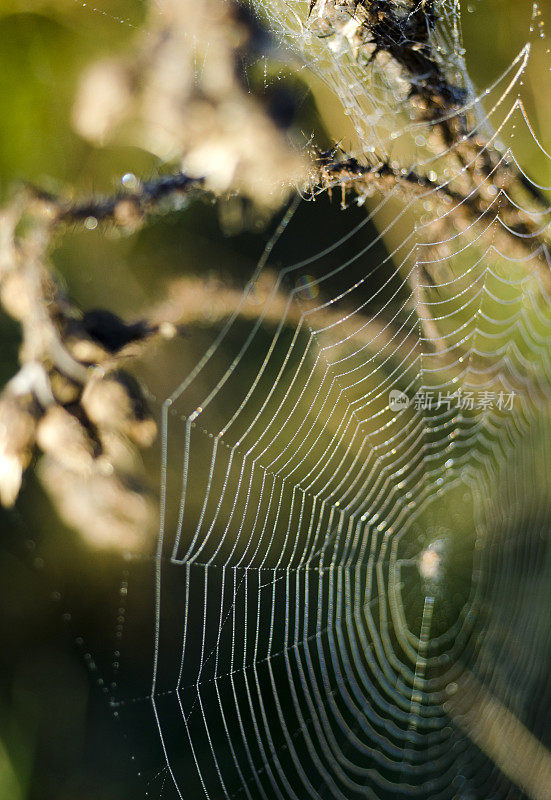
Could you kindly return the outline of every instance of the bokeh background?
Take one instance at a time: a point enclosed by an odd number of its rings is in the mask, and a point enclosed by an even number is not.
[[[135,682],[137,694],[150,673],[152,633],[151,562],[145,557],[140,566],[133,565],[132,597],[127,599],[127,565],[122,554],[99,552],[85,545],[76,533],[61,524],[30,468],[16,509],[0,513],[0,798],[11,800],[124,800],[143,796],[146,789],[136,753],[148,749],[153,731],[131,730],[118,721],[106,699],[105,683],[116,682],[120,667],[114,655],[121,629],[132,657],[124,663],[127,685]],[[125,172],[147,179],[171,168],[149,152],[123,143],[94,147],[75,134],[70,115],[82,70],[96,59],[130,50],[145,21],[147,6],[139,0],[99,0],[87,4],[72,0],[3,0],[0,9],[0,202],[6,202],[18,184],[26,180],[53,191],[66,190],[82,195],[116,191]],[[52,258],[57,278],[82,308],[106,307],[125,317],[138,317],[164,298],[167,285],[182,275],[210,275],[233,286],[241,286],[251,273],[273,223],[265,218],[245,220],[231,208],[199,202],[157,219],[136,235],[104,234],[97,231],[70,230],[58,240]],[[506,0],[464,0],[462,12],[467,60],[474,85],[486,85],[506,68],[528,37],[529,4]],[[346,139],[348,122],[338,104],[312,77],[278,65],[277,70],[295,96],[297,140],[315,131],[319,145]],[[326,198],[302,207],[276,253],[281,265],[297,259],[297,252],[309,252],[312,230],[316,231],[316,250],[338,238],[363,218],[361,209],[342,210]],[[550,79],[546,40],[537,41],[525,80],[525,101],[536,133],[545,144],[551,127]],[[148,387],[154,412],[176,384],[172,358],[159,353],[142,364],[140,377]],[[0,386],[16,372],[19,331],[17,325],[0,314]],[[548,160],[528,141],[517,145],[524,169],[541,184],[551,183]],[[152,489],[157,489],[158,448],[144,456]],[[176,368],[182,376],[193,361],[183,342]],[[208,329],[193,342],[194,352],[208,341]],[[551,1],[539,3],[544,18],[551,19]]]

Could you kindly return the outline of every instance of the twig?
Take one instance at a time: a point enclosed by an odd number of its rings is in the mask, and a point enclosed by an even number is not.
[[[204,192],[204,178],[192,176],[179,172],[143,182],[136,191],[128,192],[123,191],[107,197],[99,197],[73,203],[61,197],[29,185],[28,190],[35,199],[46,203],[52,208],[54,221],[60,223],[75,223],[84,222],[91,219],[97,222],[110,222],[123,226],[140,224],[148,215],[160,212],[160,204],[167,199],[174,199],[199,192]]]

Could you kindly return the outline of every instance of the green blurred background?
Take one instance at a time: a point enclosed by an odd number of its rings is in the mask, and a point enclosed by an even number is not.
[[[0,800],[120,800],[142,796],[144,789],[133,757],[141,732],[120,728],[105,699],[104,685],[118,671],[112,660],[126,566],[122,557],[88,551],[75,533],[61,526],[30,469],[16,510],[0,513],[0,676]],[[146,16],[147,4],[138,0],[101,0],[87,5],[73,0],[3,0],[0,9],[0,200],[5,203],[18,183],[27,180],[54,191],[68,189],[82,195],[115,191],[127,171],[147,179],[168,168],[149,153],[129,145],[94,147],[80,139],[71,128],[71,109],[82,68],[102,56],[122,53],[131,47]],[[137,316],[163,297],[166,284],[178,275],[211,272],[241,283],[249,276],[266,239],[265,230],[250,230],[228,238],[220,228],[218,209],[204,203],[198,204],[158,220],[137,235],[103,235],[97,231],[69,231],[56,245],[53,260],[59,279],[82,308],[107,307],[124,316]],[[509,64],[528,37],[530,4],[516,0],[472,0],[462,8],[468,65],[475,85],[485,85]],[[546,40],[535,37],[534,52],[525,79],[526,105],[538,136],[551,129],[550,79]],[[152,613],[150,598],[151,565],[146,559],[133,586],[134,661],[137,685],[149,674]],[[337,204],[322,201],[304,210],[278,257],[285,263],[312,224],[336,237],[362,218],[356,209],[345,220]],[[299,100],[299,127],[308,133],[315,129],[322,144],[345,135],[347,123],[337,103],[323,106],[324,133],[315,111],[315,97],[288,72]],[[17,370],[18,326],[0,314],[0,385]],[[524,168],[539,184],[551,183],[549,163],[530,142],[518,144]],[[154,394],[162,400],[176,383],[166,359],[146,376]],[[155,450],[146,458],[154,484],[158,454]],[[545,17],[551,2],[539,3]]]

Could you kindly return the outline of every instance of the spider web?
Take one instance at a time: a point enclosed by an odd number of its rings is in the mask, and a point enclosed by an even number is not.
[[[127,715],[129,726],[157,728],[160,752],[146,792],[153,797],[271,798],[519,797],[538,788],[518,765],[545,736],[550,636],[540,614],[551,571],[545,537],[550,514],[548,484],[551,314],[545,188],[525,177],[520,195],[492,179],[518,169],[515,141],[528,139],[548,158],[535,136],[522,104],[522,79],[530,54],[529,42],[501,76],[477,95],[468,80],[463,55],[459,3],[442,1],[434,40],[447,75],[466,90],[465,109],[475,120],[472,162],[498,151],[498,164],[456,201],[442,188],[459,185],[475,164],[456,158],[455,144],[435,154],[430,146],[430,128],[409,107],[403,74],[385,59],[361,63],[346,32],[324,29],[324,7],[314,9],[309,20],[305,3],[273,1],[263,10],[304,68],[319,74],[341,100],[357,131],[357,158],[388,158],[405,176],[412,166],[428,180],[405,198],[400,180],[382,194],[367,189],[357,200],[367,203],[365,218],[338,240],[316,252],[316,231],[305,245],[309,255],[274,272],[276,250],[310,196],[291,203],[233,312],[220,326],[190,373],[180,378],[162,408],[161,516],[156,568],[155,639],[151,688],[145,697],[131,691],[112,697],[113,713]],[[508,763],[476,713],[479,707],[494,709],[505,738],[515,739],[520,756]],[[485,196],[488,210],[468,217],[475,197]],[[512,202],[525,224],[512,227],[508,216]],[[533,11],[534,38],[542,32],[538,8]]]

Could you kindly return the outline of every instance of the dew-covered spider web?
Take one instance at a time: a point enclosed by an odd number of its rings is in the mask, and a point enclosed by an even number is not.
[[[548,623],[551,423],[551,273],[546,179],[524,173],[518,150],[536,152],[539,165],[550,159],[530,124],[523,100],[523,76],[544,31],[538,7],[526,9],[526,43],[504,71],[475,88],[467,76],[459,2],[442,0],[430,38],[439,73],[456,92],[453,104],[420,108],[411,84],[428,78],[409,74],[397,58],[358,38],[359,18],[348,3],[305,2],[270,0],[261,10],[287,49],[294,68],[322,79],[345,108],[357,138],[344,148],[361,166],[386,165],[377,182],[347,180],[343,202],[366,212],[337,240],[314,228],[304,231],[303,256],[280,263],[277,249],[320,190],[314,185],[291,202],[234,308],[211,326],[209,343],[187,374],[173,374],[173,392],[162,403],[161,520],[155,568],[154,653],[149,687],[125,686],[122,671],[111,705],[130,730],[156,731],[157,750],[138,755],[150,798],[349,800],[356,798],[550,798],[549,724],[551,635]],[[335,204],[341,201],[340,176],[330,186]],[[395,4],[402,16],[415,4]]]

